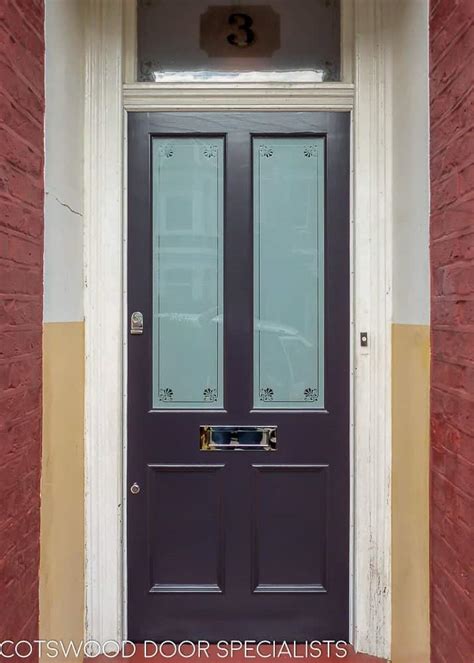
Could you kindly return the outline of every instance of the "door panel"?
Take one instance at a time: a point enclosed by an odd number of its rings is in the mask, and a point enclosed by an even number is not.
[[[327,526],[327,466],[307,465],[254,465],[254,488],[255,492],[253,517],[253,591],[259,593],[292,592],[326,592]],[[314,532],[314,536],[308,537],[308,531]]]
[[[224,549],[224,528],[222,503],[223,495],[222,469],[225,465],[148,465],[148,520],[150,567],[150,582],[149,592],[171,593],[176,592],[213,592],[222,593],[224,589],[223,559]]]
[[[349,115],[345,113],[135,113],[129,115],[128,313],[143,312],[144,333],[128,337],[128,485],[139,484],[140,492],[128,495],[128,626],[130,640],[199,639],[346,639],[348,634],[349,463]],[[276,428],[276,445],[254,445],[262,434],[244,429],[232,436],[218,430],[224,426]],[[200,432],[214,426],[215,444],[202,444]]]

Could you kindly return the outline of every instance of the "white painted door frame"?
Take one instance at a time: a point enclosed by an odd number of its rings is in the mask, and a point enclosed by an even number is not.
[[[351,447],[352,641],[357,650],[388,658],[390,654],[391,594],[390,588],[391,362],[391,277],[392,243],[391,204],[391,101],[389,95],[390,49],[384,28],[384,3],[377,0],[345,0],[344,44],[350,44],[354,25],[354,58],[343,57],[345,82],[321,84],[123,84],[133,69],[133,59],[125,55],[133,51],[133,4],[130,0],[89,0],[86,33],[85,200],[85,236],[86,424],[85,429],[86,475],[86,637],[102,642],[126,638],[124,591],[124,453],[124,351],[128,321],[124,317],[126,217],[124,210],[124,169],[126,146],[123,141],[124,111],[201,109],[352,110],[353,116],[352,313],[352,443]],[[361,331],[369,333],[369,348],[361,348],[357,340]]]

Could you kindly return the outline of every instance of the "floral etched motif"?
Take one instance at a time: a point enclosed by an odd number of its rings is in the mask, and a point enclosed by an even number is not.
[[[304,393],[304,400],[308,402],[312,402],[316,401],[318,396],[317,391],[315,388],[305,388]]]
[[[265,387],[260,389],[260,400],[265,402],[272,401],[273,401],[274,396],[274,392],[272,388],[268,387]]]
[[[327,61],[324,63],[323,82],[332,81],[337,81],[339,74],[339,69],[338,65],[331,61]]]
[[[172,146],[173,145],[167,144],[165,145],[160,147],[159,150],[160,155],[165,157],[166,158],[171,158],[174,154],[174,150]]]
[[[305,157],[309,158],[314,157],[317,155],[317,147],[314,145],[308,145],[310,146],[306,146],[305,145],[304,152]]]
[[[214,158],[217,156],[218,149],[216,145],[207,145],[204,149],[203,153],[205,157],[209,159]]]
[[[153,82],[155,81],[154,72],[156,68],[155,64],[152,60],[148,60],[140,62],[140,73],[139,80],[143,82],[149,81]]]
[[[166,401],[168,402],[173,400],[174,394],[172,389],[170,388],[164,388],[159,390],[159,400],[162,401]]]
[[[272,157],[274,153],[273,148],[270,147],[266,145],[261,145],[259,149],[260,153],[263,157],[268,158]]]
[[[217,401],[217,390],[214,388],[205,388],[203,392],[203,397],[204,401],[209,402],[213,402]]]

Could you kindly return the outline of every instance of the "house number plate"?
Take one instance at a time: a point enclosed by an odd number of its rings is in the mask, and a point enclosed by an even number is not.
[[[210,57],[268,57],[280,48],[280,16],[269,5],[230,5],[228,6],[210,6],[206,12],[201,15],[200,26],[200,46]]]

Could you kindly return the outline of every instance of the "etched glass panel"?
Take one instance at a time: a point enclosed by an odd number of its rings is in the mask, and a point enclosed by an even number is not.
[[[153,407],[159,409],[214,409],[223,407],[223,164],[224,138],[172,138],[154,137],[152,145],[153,252]]]
[[[340,80],[340,0],[251,0],[235,3],[224,0],[138,0],[137,33],[137,80],[142,81],[191,81],[195,80],[240,81],[324,82]]]
[[[324,138],[272,138],[253,139],[254,189],[254,404],[256,408],[280,408],[311,409],[324,408]]]

